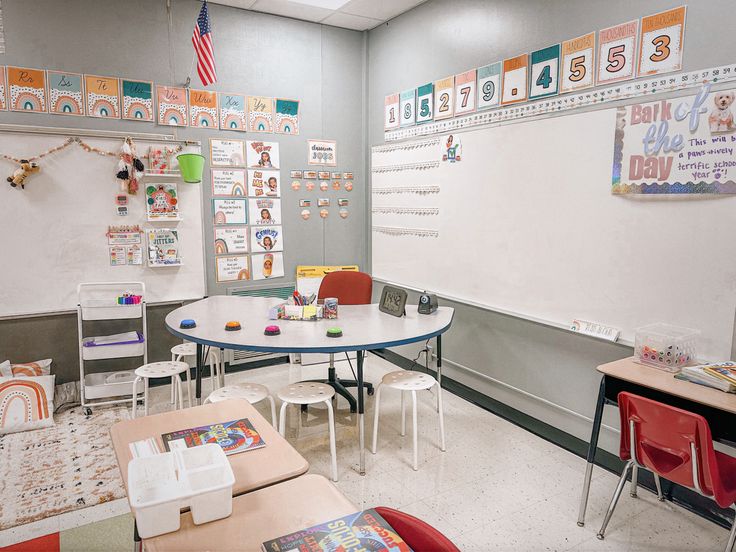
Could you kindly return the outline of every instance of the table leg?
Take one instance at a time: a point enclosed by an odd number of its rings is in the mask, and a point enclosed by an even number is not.
[[[137,526],[137,525],[134,519],[134,523],[133,548],[134,552],[143,552],[142,541],[138,533]]]
[[[198,343],[196,347],[196,368],[195,391],[196,404],[198,407],[201,403],[202,377],[203,370],[204,364],[204,347],[202,344]]]
[[[357,351],[357,392],[358,414],[359,438],[360,456],[359,469],[360,475],[365,475],[365,445],[364,441],[365,437],[364,418],[363,369],[364,351]]]
[[[437,360],[436,364],[437,368],[437,379],[440,389],[442,385],[442,336],[438,335],[436,338],[436,348]]]
[[[594,418],[589,446],[586,459],[587,461],[583,488],[580,501],[578,521],[577,522],[578,526],[584,526],[585,516],[589,494],[592,472],[602,420],[603,409],[605,404],[605,374],[601,380]]]

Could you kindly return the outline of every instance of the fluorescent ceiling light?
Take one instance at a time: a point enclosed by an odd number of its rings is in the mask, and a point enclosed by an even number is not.
[[[348,3],[349,0],[290,0],[291,2],[301,4],[327,9],[336,10]]]

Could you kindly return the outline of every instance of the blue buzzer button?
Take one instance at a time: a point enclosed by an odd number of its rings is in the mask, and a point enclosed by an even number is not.
[[[191,329],[196,327],[196,323],[194,319],[182,319],[180,323],[180,329]]]

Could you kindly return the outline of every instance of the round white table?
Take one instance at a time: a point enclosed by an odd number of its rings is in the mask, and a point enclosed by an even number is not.
[[[393,347],[426,340],[436,337],[437,374],[441,386],[441,335],[451,327],[455,309],[441,306],[434,313],[427,315],[418,314],[416,305],[406,305],[406,316],[398,318],[380,311],[377,304],[367,305],[339,305],[337,319],[312,321],[268,320],[269,308],[284,302],[277,298],[225,296],[213,296],[176,309],[167,315],[165,321],[168,330],[174,335],[197,344],[196,398],[199,404],[201,397],[201,381],[206,347],[279,353],[331,353],[357,351],[357,390],[360,449],[360,473],[365,474],[364,437],[363,360],[365,351]],[[267,325],[279,325],[281,332],[278,336],[266,336],[263,331]],[[338,338],[327,337],[327,329],[338,326],[344,334]],[[185,319],[194,319],[197,327],[190,329],[180,329],[180,322]],[[237,331],[226,331],[225,324],[230,321],[238,321],[242,329]]]

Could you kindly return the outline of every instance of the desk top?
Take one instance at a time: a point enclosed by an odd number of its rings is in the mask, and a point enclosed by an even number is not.
[[[117,460],[126,489],[128,485],[128,464],[132,458],[128,443],[156,436],[160,449],[164,451],[161,434],[173,431],[244,418],[248,418],[266,443],[265,447],[228,456],[235,478],[233,495],[237,495],[258,489],[299,476],[307,472],[309,464],[273,427],[256,409],[245,400],[235,399],[128,420],[114,424],[110,431]]]
[[[635,361],[633,357],[623,359],[598,366],[597,370],[605,375],[654,389],[731,413],[736,413],[736,395],[724,392],[693,383],[679,380],[674,378],[674,374],[669,372],[641,364]]]
[[[166,316],[166,325],[171,333],[185,340],[221,348],[285,353],[304,352],[319,352],[324,353],[379,349],[425,340],[441,334],[450,328],[455,310],[450,307],[439,307],[437,311],[428,315],[418,314],[416,305],[406,305],[406,316],[399,318],[379,311],[377,304],[367,305],[340,305],[338,309],[338,319],[311,321],[280,320],[272,321],[268,319],[268,312],[271,307],[284,302],[277,298],[226,296],[214,296],[177,308]],[[265,326],[273,324],[279,325],[282,334],[275,336],[264,336]],[[242,329],[238,331],[225,331],[224,326],[230,320],[240,321]],[[179,329],[181,319],[194,319],[198,327],[191,329]],[[340,327],[344,335],[339,338],[326,337],[327,328]]]
[[[262,542],[350,514],[359,510],[331,483],[323,476],[308,474],[292,480],[234,498],[232,515],[227,518],[198,526],[194,525],[189,511],[181,515],[181,527],[179,531],[144,540],[145,549],[149,552],[178,551],[212,551],[237,550],[260,551]]]

